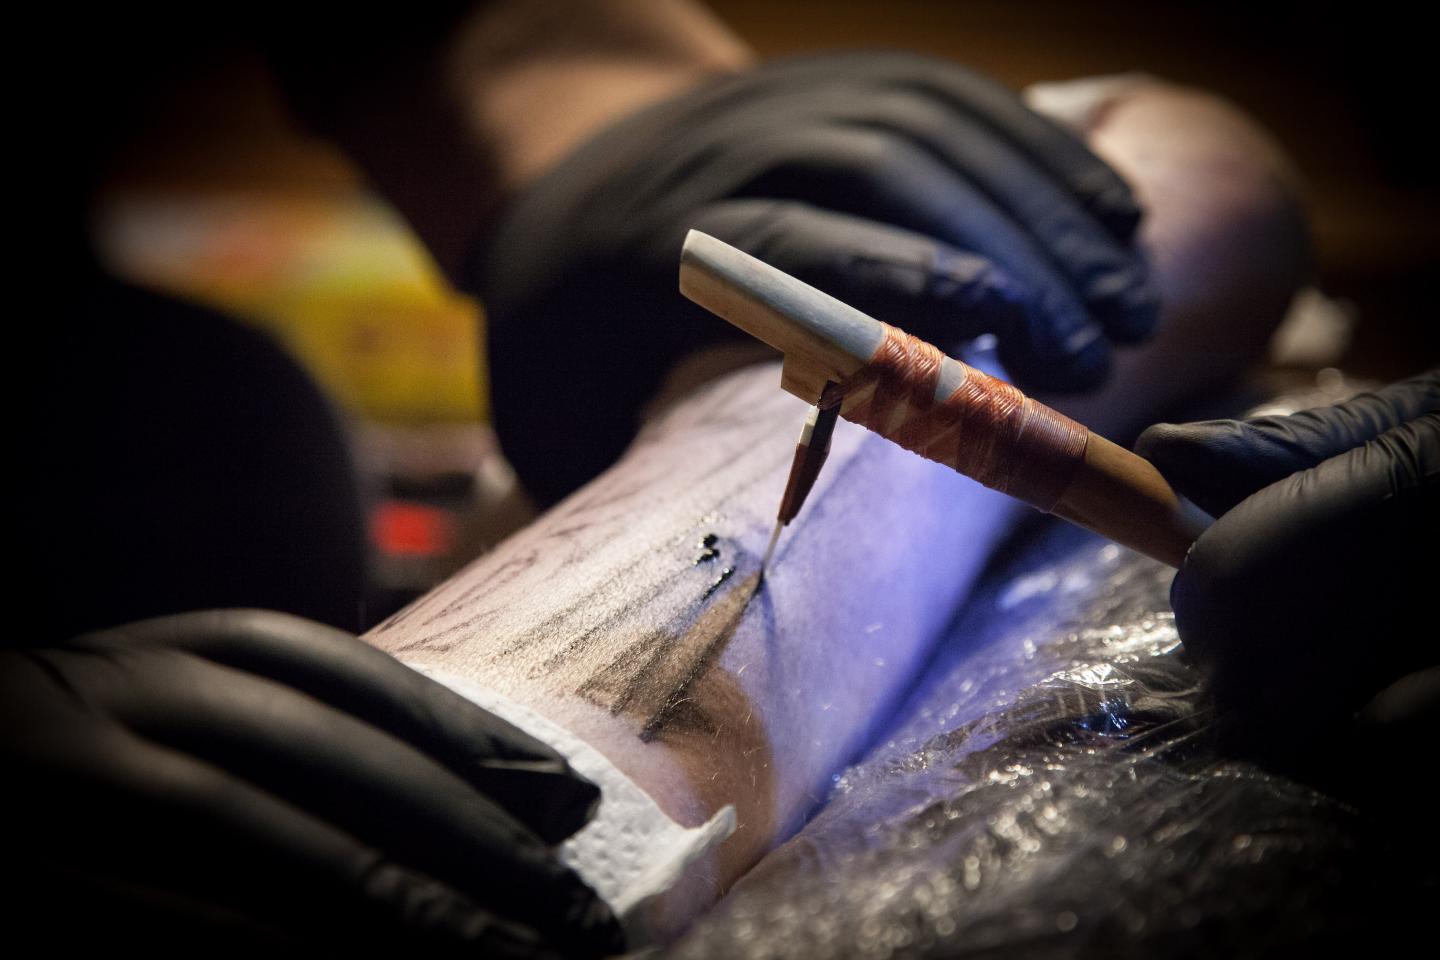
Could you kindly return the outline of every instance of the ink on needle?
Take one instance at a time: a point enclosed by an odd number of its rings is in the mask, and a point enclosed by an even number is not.
[[[778,513],[777,522],[761,562],[760,575],[762,580],[775,551],[782,528],[795,518],[812,489],[829,453],[831,440],[840,412],[839,397],[833,395],[836,384],[828,381],[817,404],[810,408],[797,443],[791,469]]]

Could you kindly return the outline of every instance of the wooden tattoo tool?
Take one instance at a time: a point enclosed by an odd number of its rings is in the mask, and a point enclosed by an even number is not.
[[[719,240],[692,229],[681,253],[680,288],[686,297],[784,353],[781,388],[813,404],[799,442],[776,526],[761,566],[765,570],[783,527],[798,513],[823,464],[837,417],[843,417],[980,482],[1177,568],[1210,518],[1177,495],[1150,462],[1111,442],[1001,381],[943,354],[938,348],[885,324]]]

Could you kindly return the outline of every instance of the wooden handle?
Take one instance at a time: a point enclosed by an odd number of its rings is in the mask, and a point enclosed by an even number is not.
[[[691,230],[682,252],[679,287],[686,296],[783,353],[782,388],[814,404],[827,382],[846,383],[860,371],[869,369],[890,328],[852,307],[712,237]],[[1209,518],[1177,496],[1151,463],[1022,396],[1021,400],[1061,422],[1076,442],[1065,455],[1075,472],[1057,499],[1053,484],[1041,495],[1028,484],[996,481],[964,467],[954,451],[937,452],[919,439],[903,408],[894,417],[862,418],[856,421],[912,450],[1161,561],[1177,567]],[[946,356],[933,367],[933,395],[921,406],[939,410],[966,380],[997,382]],[[1006,475],[1029,470],[1031,479],[1045,477],[1044,464],[1031,459],[1004,465],[997,473]],[[856,396],[846,396],[841,415],[855,421]],[[945,434],[944,413],[931,417],[932,434]]]
[[[1178,569],[1192,543],[1211,522],[1210,517],[1177,495],[1152,463],[1090,431],[1082,464],[1051,512]]]

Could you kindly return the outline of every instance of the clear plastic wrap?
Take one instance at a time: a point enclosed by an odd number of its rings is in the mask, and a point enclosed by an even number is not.
[[[1431,829],[1431,824],[1389,824],[1384,837],[1355,809],[1310,788],[1219,755],[1209,733],[1210,710],[1197,673],[1185,662],[1167,600],[1172,570],[1064,524],[1045,521],[1017,539],[991,565],[888,735],[858,764],[839,776],[828,802],[795,838],[772,853],[673,949],[679,957],[1271,956],[1296,951],[1325,956],[1340,945],[1381,944],[1426,921],[1410,908],[1426,886],[1395,860],[1393,838]]]

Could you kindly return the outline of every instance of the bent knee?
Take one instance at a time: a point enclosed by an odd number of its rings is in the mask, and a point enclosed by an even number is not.
[[[1309,271],[1309,239],[1298,174],[1276,140],[1240,108],[1211,92],[1154,80],[1132,86],[1099,114],[1090,136],[1090,145],[1131,182],[1148,214],[1143,236],[1156,261],[1168,298],[1177,308],[1242,309],[1249,315],[1266,315],[1277,321]]]

